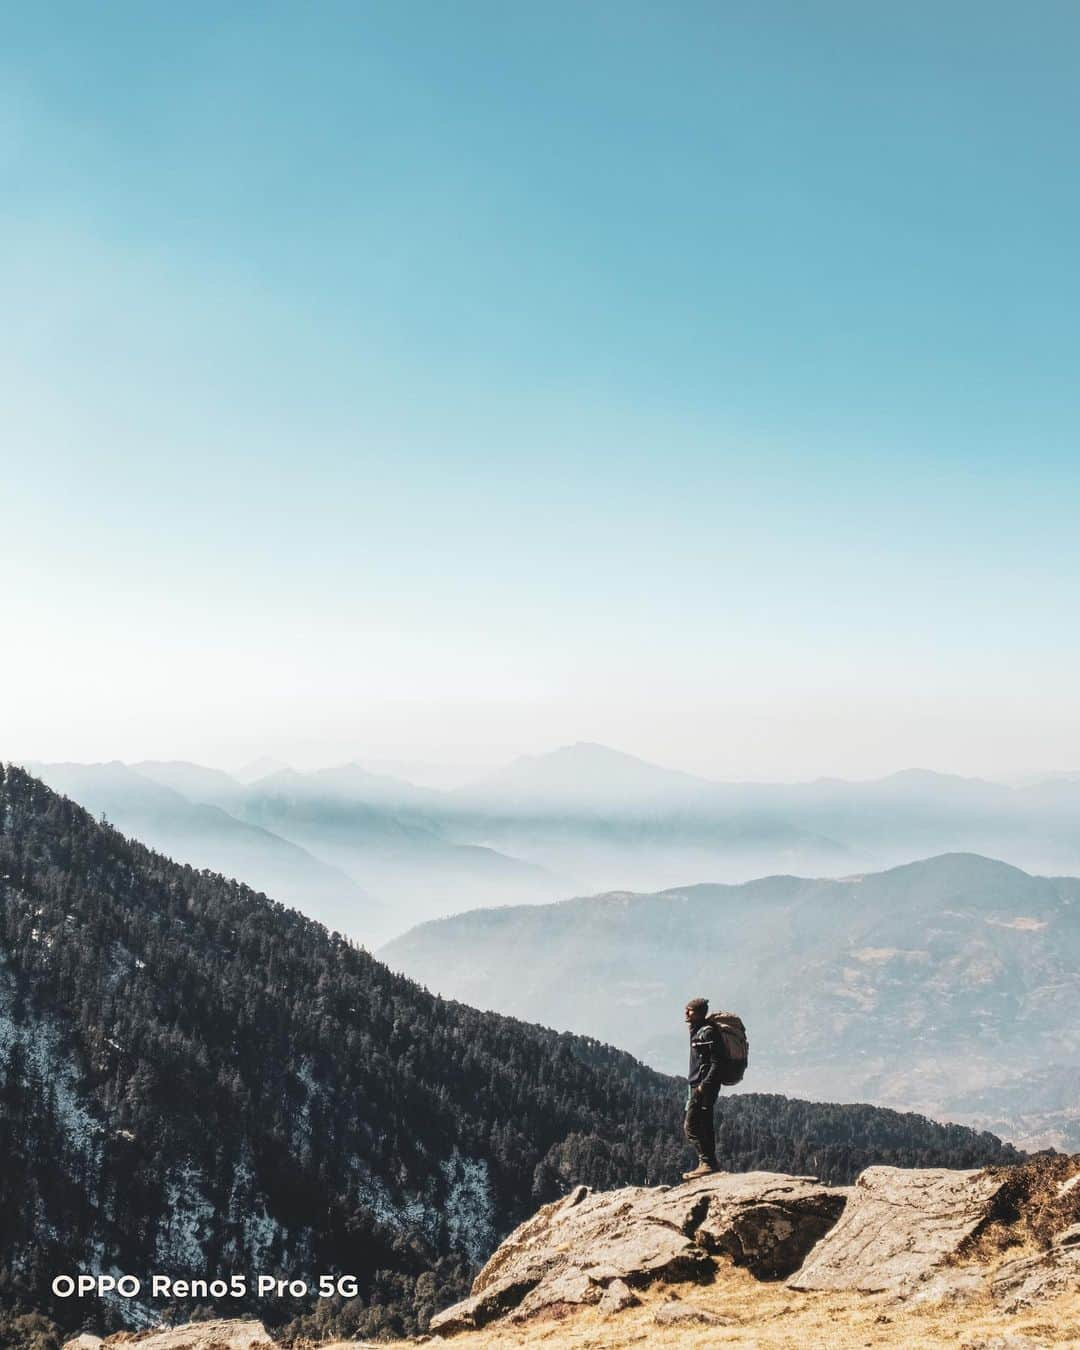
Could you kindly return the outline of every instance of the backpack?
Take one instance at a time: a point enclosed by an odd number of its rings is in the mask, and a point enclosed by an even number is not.
[[[730,1086],[737,1084],[742,1080],[749,1063],[749,1044],[744,1024],[736,1014],[728,1012],[716,1012],[708,1015],[705,1021],[717,1031],[720,1050],[720,1080],[723,1085]]]

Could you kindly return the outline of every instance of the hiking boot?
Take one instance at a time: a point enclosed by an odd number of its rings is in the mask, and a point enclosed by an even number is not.
[[[698,1166],[693,1169],[682,1174],[684,1180],[690,1180],[695,1179],[716,1173],[720,1170],[716,1164],[710,1162],[702,1161]]]

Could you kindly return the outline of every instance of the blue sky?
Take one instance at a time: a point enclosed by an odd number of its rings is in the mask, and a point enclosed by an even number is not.
[[[872,773],[913,764],[987,774],[1080,766],[1077,684],[1078,152],[1080,13],[1074,5],[793,3],[353,4],[9,5],[0,20],[0,275],[5,627],[17,656],[0,675],[0,732],[11,756],[96,758],[176,755],[226,764],[266,750],[312,764],[368,754],[489,759],[585,737],[726,777]]]

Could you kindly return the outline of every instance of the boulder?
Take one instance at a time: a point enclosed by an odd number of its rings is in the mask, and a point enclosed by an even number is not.
[[[797,1290],[847,1290],[874,1293],[888,1291],[905,1298],[914,1295],[952,1261],[971,1237],[994,1216],[994,1202],[1006,1185],[1005,1176],[973,1171],[871,1167],[859,1175],[842,1217],[787,1283]]]
[[[656,1310],[653,1319],[655,1323],[661,1326],[680,1326],[687,1327],[696,1325],[703,1326],[708,1325],[717,1326],[732,1325],[733,1320],[696,1306],[677,1300],[660,1305]]]
[[[102,1338],[91,1333],[81,1333],[63,1344],[62,1350],[99,1350],[103,1343]]]
[[[745,1266],[759,1279],[781,1279],[799,1268],[812,1248],[834,1227],[844,1210],[851,1188],[825,1188],[812,1178],[779,1177],[769,1180],[768,1174],[752,1173],[727,1179],[730,1184],[713,1192],[708,1211],[697,1228],[697,1240],[712,1250],[727,1254],[736,1266]]]
[[[606,1312],[623,1297],[611,1290],[640,1288],[659,1281],[709,1280],[719,1257],[747,1267],[760,1278],[779,1278],[793,1270],[843,1211],[847,1190],[825,1187],[813,1179],[761,1172],[742,1174],[711,1174],[678,1187],[632,1188],[595,1194],[580,1186],[558,1202],[544,1207],[504,1241],[475,1279],[470,1297],[433,1317],[431,1332],[444,1335],[482,1326],[504,1315],[521,1322],[549,1310],[603,1303]]]
[[[605,1315],[612,1315],[640,1304],[640,1299],[621,1279],[615,1279],[607,1286],[598,1303],[598,1310]]]

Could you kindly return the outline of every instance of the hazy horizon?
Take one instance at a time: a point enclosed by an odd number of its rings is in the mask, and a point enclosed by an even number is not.
[[[638,759],[653,766],[724,784],[803,785],[831,779],[863,784],[908,773],[926,773],[967,778],[1007,786],[1017,786],[1080,775],[1080,769],[1037,769],[1021,774],[978,774],[914,763],[898,764],[879,773],[840,775],[825,773],[788,777],[753,776],[725,777],[687,763],[642,755],[625,747],[593,741],[552,743],[539,749],[506,748],[502,755],[453,761],[421,756],[414,758],[357,754],[346,757],[299,756],[291,760],[267,752],[242,761],[199,759],[187,754],[122,756],[113,755],[82,759],[71,756],[12,755],[0,754],[0,761],[31,765],[67,763],[86,766],[117,763],[136,768],[140,763],[188,763],[220,771],[244,783],[288,769],[304,775],[356,765],[370,773],[411,781],[422,786],[451,788],[477,782],[521,760],[540,758],[583,745]]]

